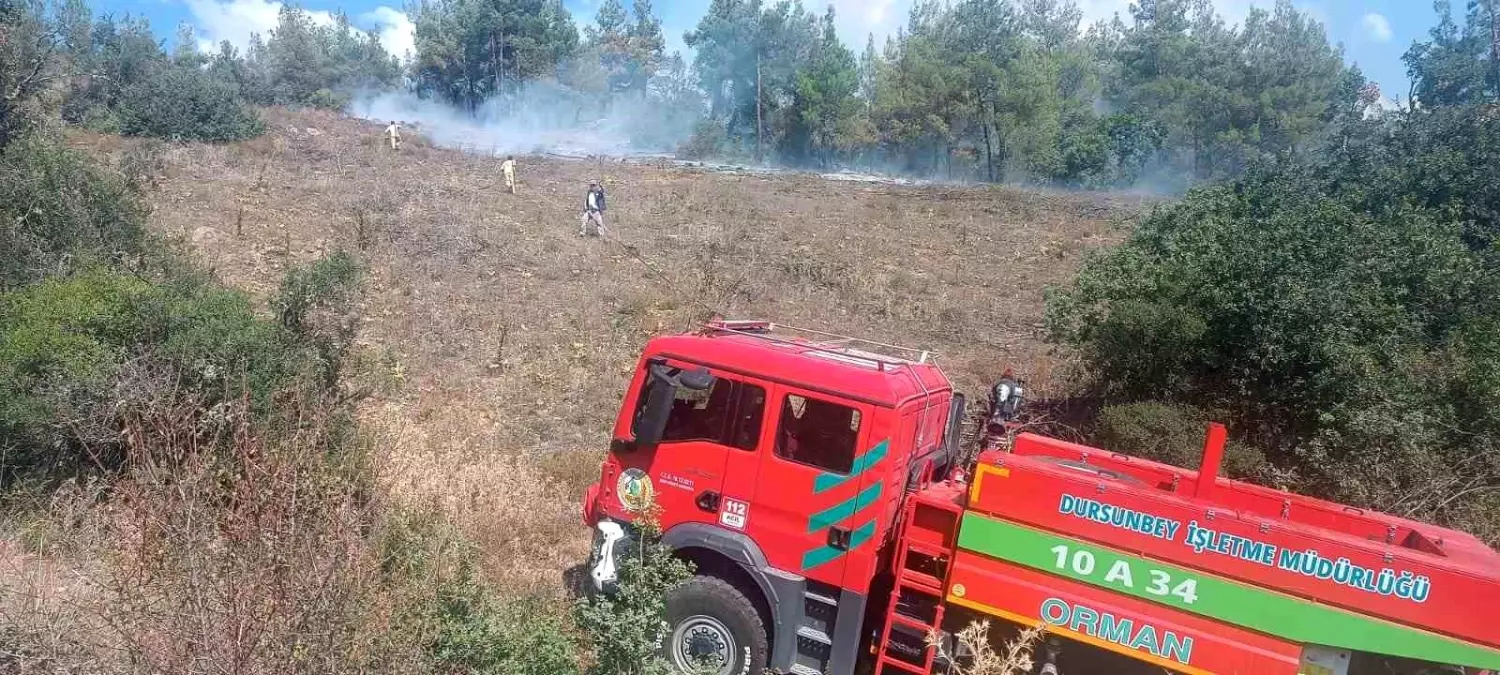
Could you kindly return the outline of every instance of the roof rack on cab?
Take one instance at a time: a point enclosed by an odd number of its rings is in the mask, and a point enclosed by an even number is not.
[[[817,353],[872,363],[881,371],[912,364],[927,364],[936,355],[934,351],[883,343],[821,331],[794,327],[762,320],[727,320],[715,318],[704,325],[704,334],[725,333],[756,338],[779,344],[801,347]],[[894,356],[858,348],[853,345],[860,345],[885,350],[893,350],[905,356]],[[773,332],[789,334],[784,337]]]

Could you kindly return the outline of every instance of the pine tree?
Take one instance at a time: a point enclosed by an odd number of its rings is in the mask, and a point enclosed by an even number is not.
[[[804,145],[794,153],[815,160],[819,166],[827,167],[832,163],[837,152],[852,149],[851,137],[856,133],[852,120],[860,113],[859,90],[859,74],[853,55],[839,40],[836,33],[834,8],[830,5],[821,22],[822,35],[810,67],[799,73],[793,105],[797,112],[795,137]]]
[[[416,59],[413,68],[418,91],[460,105],[471,111],[487,100],[497,96],[510,97],[520,90],[523,83],[545,76],[555,76],[579,48],[579,36],[571,15],[558,0],[424,0],[412,10],[415,27]]]

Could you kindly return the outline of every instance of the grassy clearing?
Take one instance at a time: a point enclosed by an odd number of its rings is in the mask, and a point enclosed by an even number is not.
[[[484,576],[503,587],[561,589],[560,572],[585,556],[587,532],[579,525],[578,496],[594,475],[623,385],[644,340],[657,332],[682,330],[716,312],[870,336],[932,348],[963,389],[977,392],[1007,364],[1032,373],[1033,392],[1062,386],[1049,375],[1057,365],[1039,340],[1044,289],[1070,280],[1084,252],[1119,240],[1123,223],[1143,205],[1139,199],[990,188],[910,187],[834,182],[811,177],[714,174],[680,167],[522,156],[518,196],[503,193],[498,158],[458,153],[412,142],[398,155],[380,144],[379,127],[323,113],[269,110],[267,137],[230,145],[167,146],[151,197],[153,230],[188,242],[200,260],[233,285],[268,298],[286,268],[341,248],[358,252],[368,267],[355,354],[371,365],[379,392],[361,410],[382,484],[402,502],[439,507],[479,546]],[[580,196],[589,179],[602,180],[610,194],[612,239],[577,238]],[[73,143],[121,158],[136,146],[119,138],[84,135]]]

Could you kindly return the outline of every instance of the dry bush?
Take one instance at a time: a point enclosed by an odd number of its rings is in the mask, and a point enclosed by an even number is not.
[[[1039,626],[1022,630],[1017,636],[1004,644],[1002,651],[996,651],[990,635],[990,624],[988,620],[979,620],[970,623],[956,634],[958,649],[963,658],[947,653],[943,642],[936,633],[928,635],[928,644],[952,664],[951,671],[954,675],[1021,675],[1031,673],[1034,667],[1032,653],[1035,646],[1043,637],[1045,629]]]
[[[587,557],[588,533],[583,527],[579,500],[531,460],[497,449],[480,438],[466,438],[460,434],[434,437],[401,425],[397,412],[387,421],[369,421],[379,445],[386,448],[380,466],[380,482],[395,500],[440,513],[478,548],[478,560],[486,575],[504,593],[542,593],[561,598],[561,571]],[[455,431],[476,426],[473,422],[446,415],[437,424]],[[598,457],[590,457],[592,464],[597,478]]]
[[[122,154],[119,161],[118,169],[125,178],[127,182],[138,189],[156,188],[166,170],[165,153],[165,143],[155,139],[147,139],[131,144]]]
[[[421,632],[394,629],[422,594],[426,581],[388,574],[380,541],[393,520],[361,476],[368,472],[358,454],[332,440],[333,422],[315,407],[286,402],[303,413],[275,434],[257,433],[242,421],[211,422],[188,400],[177,406],[127,420],[132,467],[104,491],[60,491],[38,518],[48,518],[69,541],[46,556],[10,556],[10,565],[26,574],[8,576],[0,589],[0,634],[7,634],[25,653],[16,666],[38,672],[75,672],[83,669],[127,673],[319,673],[369,670],[404,672],[421,663]],[[242,401],[239,414],[224,415],[227,420],[246,420]]]
[[[136,430],[158,439],[131,478],[118,487],[114,498],[116,550],[101,588],[111,601],[105,610],[121,647],[132,662],[160,672],[325,672],[344,669],[351,658],[357,663],[369,645],[360,619],[379,581],[364,530],[377,519],[359,486],[325,467],[330,449],[318,435],[323,426],[315,421],[276,447],[269,447],[242,425],[235,429],[231,457],[217,457],[187,438],[170,436],[173,427]]]

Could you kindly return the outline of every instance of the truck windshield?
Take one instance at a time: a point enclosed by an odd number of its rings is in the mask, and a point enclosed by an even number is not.
[[[754,450],[759,438],[765,399],[765,390],[758,386],[740,382],[724,377],[717,377],[709,390],[696,390],[677,386],[662,440],[663,443],[701,441],[723,444],[746,450]]]

